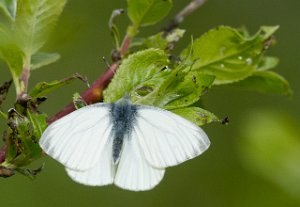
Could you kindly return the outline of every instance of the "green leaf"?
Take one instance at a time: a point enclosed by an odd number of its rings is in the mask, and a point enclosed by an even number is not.
[[[256,71],[257,66],[265,49],[265,43],[268,39],[278,27],[262,27],[257,34],[251,37],[244,36],[237,30],[226,26],[222,26],[209,31],[194,41],[192,45],[185,49],[181,55],[182,59],[193,64],[193,70],[198,70],[204,73],[216,76],[215,85],[226,84],[242,80],[249,76]],[[192,48],[192,54],[189,53],[191,46]]]
[[[171,109],[185,107],[193,104],[199,100],[202,95],[206,93],[207,89],[211,86],[214,80],[214,76],[207,75],[192,71],[193,72],[184,72],[181,67],[178,67],[169,74],[158,84],[156,84],[156,87],[152,87],[153,90],[137,99],[134,99],[136,104],[151,105],[166,109]]]
[[[260,33],[263,39],[267,39],[273,35],[279,28],[278,24],[277,26],[261,26],[260,30],[258,33],[259,35]]]
[[[10,128],[7,131],[6,143],[8,148],[5,162],[7,166],[14,168],[18,168],[27,165],[33,161],[41,157],[42,151],[38,143],[41,136],[47,125],[46,119],[46,115],[37,113],[32,111],[28,108],[26,111],[26,116],[19,114],[16,110],[12,109],[8,112],[8,124]]]
[[[20,46],[24,52],[26,57],[30,61],[31,56],[34,54],[43,46],[47,39],[50,31],[51,31],[64,7],[66,0],[19,0],[17,5],[16,24],[16,33],[20,41]]]
[[[83,108],[81,107],[87,106],[87,104],[80,95],[79,93],[75,93],[73,96],[73,103],[76,109]]]
[[[141,97],[141,93],[143,93],[149,89],[148,93],[154,90],[155,86],[156,88],[164,78],[164,77],[170,73],[169,70],[164,70],[164,67],[167,66],[169,61],[166,54],[162,50],[156,49],[150,49],[141,51],[131,55],[126,59],[122,63],[116,73],[110,84],[104,92],[104,102],[115,102],[120,99],[127,94],[131,94],[132,100],[134,103]]]
[[[281,76],[276,73],[269,71],[259,71],[252,73],[254,74],[241,81],[236,83],[232,84],[232,86],[237,87],[248,90],[253,91],[265,93],[277,94],[282,95],[291,95],[292,93],[291,89],[289,85],[288,81]]]
[[[8,112],[8,124],[9,128],[8,133],[6,140],[7,148],[7,153],[6,157],[5,162],[10,163],[10,165],[17,166],[22,165],[28,162],[27,155],[29,153],[30,153],[31,148],[30,146],[32,141],[31,138],[32,133],[29,120],[24,116],[20,114],[16,111],[16,110],[12,109]]]
[[[31,56],[37,52],[42,47],[46,41],[48,36],[64,6],[67,0],[18,0],[15,15],[15,21],[12,21],[10,26],[6,26],[0,25],[0,58],[6,62],[9,68],[18,94],[24,89],[24,83],[19,79],[23,69],[31,67]],[[14,6],[14,1],[5,0],[2,5],[6,4]],[[13,16],[15,11],[11,9],[11,13]]]
[[[159,33],[154,35],[147,38],[142,42],[141,43],[141,44],[143,47],[148,49],[149,48],[155,48],[165,50],[167,48],[167,44],[168,44],[166,40],[163,36],[163,32],[161,32]]]
[[[1,0],[0,3],[0,10],[2,10],[2,11],[10,20],[14,20],[14,19],[16,15],[16,10],[17,0]]]
[[[27,117],[29,118],[33,131],[33,137],[34,141],[38,142],[42,134],[46,128],[47,126],[47,116],[46,114],[42,114],[34,113],[29,110],[27,110]]]
[[[60,59],[60,55],[57,53],[43,53],[39,52],[41,53],[36,53],[36,54],[32,56],[31,61],[31,65],[30,69],[33,70],[38,69],[42,67],[50,64],[55,62]]]
[[[159,33],[149,37],[145,39],[142,45],[145,48],[156,48],[164,50],[169,50],[173,49],[175,43],[179,41],[183,36],[185,32],[185,30],[179,29],[175,29],[166,35],[162,32]]]
[[[0,110],[0,116],[6,120],[8,119],[6,118],[8,118],[6,113],[5,113]]]
[[[27,110],[27,115],[30,125],[27,129],[23,135],[21,133],[20,139],[22,140],[23,150],[22,152],[24,156],[18,157],[14,162],[14,163],[18,163],[18,166],[22,166],[26,165],[34,160],[40,158],[42,154],[42,150],[39,146],[38,142],[47,126],[47,120],[46,122],[47,116],[44,114],[40,114]],[[27,133],[28,129],[30,130],[30,134]]]
[[[160,20],[167,15],[172,7],[172,0],[127,0],[128,4],[128,14],[135,27],[151,25],[156,23]]]
[[[0,58],[4,60],[8,66],[9,69],[11,73],[13,80],[15,86],[17,91],[20,90],[21,87],[19,81],[19,76],[21,75],[23,67],[23,56],[24,58],[22,51],[15,45],[0,45]]]
[[[258,71],[262,71],[271,69],[277,66],[279,62],[279,59],[275,57],[267,56],[265,57],[263,57],[259,64],[257,68]]]
[[[212,113],[208,111],[198,107],[185,107],[187,108],[183,108],[175,109],[171,110],[172,112],[177,114],[194,123],[200,126],[211,123],[212,122],[220,122],[220,119]]]
[[[199,73],[198,71],[183,72],[179,69],[173,71],[171,75],[154,91],[143,99],[137,103],[144,104],[145,100],[152,105],[160,107],[166,109],[174,109],[189,106],[197,102],[203,94],[205,94],[208,88],[213,84],[214,80],[214,76]]]
[[[163,99],[168,99],[168,103],[166,104],[165,104],[164,108],[168,109],[179,108],[189,106],[199,101],[202,95],[206,94],[207,90],[211,87],[215,79],[215,77],[210,75],[200,73],[199,71],[192,71],[185,75],[183,82],[179,83],[178,86],[173,89],[173,92],[169,93],[164,97],[160,97]],[[165,103],[165,100],[161,102]],[[175,97],[176,95],[176,98],[172,98]],[[170,98],[167,97],[169,96]]]
[[[115,102],[127,94],[130,94],[131,100],[134,104],[151,105],[167,109],[172,109],[189,106],[198,101],[200,98],[212,84],[214,80],[214,76],[203,74],[198,71],[183,71],[182,65],[180,65],[174,70],[164,67],[168,64],[168,59],[166,55],[162,50],[156,49],[149,49],[134,54],[125,59],[108,87],[104,92],[104,102]]]
[[[11,164],[10,163],[17,155],[17,141],[18,141],[12,131],[11,128],[9,128],[6,130],[7,132],[5,135],[5,143],[7,147],[6,146],[5,162],[0,165],[2,165],[8,167],[10,167]],[[11,120],[7,120],[9,121]],[[7,122],[9,123],[11,122]]]
[[[43,170],[44,166],[44,163],[43,165],[37,168],[38,169],[32,169],[34,170],[27,168],[16,168],[15,170],[21,174],[33,180],[34,179],[35,179],[38,174]]]
[[[77,79],[78,79],[86,83],[88,83],[87,82],[86,78],[78,74],[75,74],[72,76],[59,81],[56,80],[48,83],[49,82],[40,82],[35,85],[32,90],[28,93],[31,98],[32,96],[32,99],[35,99],[39,97],[43,97],[46,96],[56,90],[68,84]]]

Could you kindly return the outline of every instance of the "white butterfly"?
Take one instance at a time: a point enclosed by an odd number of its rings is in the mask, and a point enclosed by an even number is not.
[[[40,141],[40,145],[45,152],[64,165],[69,176],[75,181],[82,184],[94,186],[98,186],[114,184],[124,189],[139,191],[152,189],[155,186],[162,180],[166,167],[173,166],[195,157],[204,152],[209,147],[210,142],[204,131],[199,127],[193,123],[171,112],[156,107],[141,105],[132,105],[128,99],[122,99],[115,103],[98,103],[81,108],[51,124],[44,132]]]

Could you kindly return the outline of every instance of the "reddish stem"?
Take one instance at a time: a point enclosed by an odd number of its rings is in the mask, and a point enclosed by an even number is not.
[[[110,66],[106,72],[102,75],[93,83],[91,87],[82,93],[81,96],[88,104],[91,104],[100,101],[102,98],[102,93],[103,91],[109,83],[111,79],[115,73],[119,65],[119,62],[115,62]],[[48,121],[48,124],[50,124],[75,110],[74,104],[70,102],[70,104],[66,106],[63,110],[58,113]],[[119,51],[121,56],[125,56],[124,55],[127,51],[131,43],[132,39],[131,37],[127,36],[125,36],[123,40],[122,45]]]
[[[21,85],[24,85],[20,87],[23,89],[20,92],[20,94],[17,94],[17,99],[21,99],[23,97],[21,96],[27,93],[28,86],[28,82],[30,75],[30,68],[27,66],[25,66],[22,71],[22,73],[20,77],[20,81]]]
[[[23,87],[21,91],[17,92],[17,99],[20,100],[21,100],[23,95],[27,93],[28,83],[28,82],[30,75],[30,70],[29,66],[26,65],[23,69],[20,77],[20,81],[21,85],[24,84],[20,87]],[[0,150],[0,164],[4,162],[6,157],[6,155],[7,145],[5,144],[4,143]]]
[[[88,104],[91,104],[100,101],[102,98],[102,94],[103,90],[109,83],[114,74],[117,69],[119,64],[117,63],[113,63],[108,69],[108,70],[93,83],[92,86],[82,93],[81,96]],[[58,113],[48,121],[48,124],[50,124],[75,110],[74,104],[70,102],[70,104],[66,106],[63,110]]]
[[[132,38],[126,35],[124,39],[123,40],[122,45],[119,52],[120,52],[121,56],[123,56],[127,51],[131,43],[132,39]]]

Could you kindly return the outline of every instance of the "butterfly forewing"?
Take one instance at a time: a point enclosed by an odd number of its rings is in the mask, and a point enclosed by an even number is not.
[[[112,139],[110,139],[100,155],[100,159],[99,159],[94,167],[85,171],[78,171],[67,169],[66,170],[68,174],[71,178],[77,182],[85,185],[96,186],[100,186],[105,185],[112,184],[114,180],[116,167],[113,163],[112,160]]]
[[[112,128],[109,113],[108,104],[101,104],[99,103],[79,109],[55,122],[48,127],[43,134],[40,141],[40,145],[46,153],[60,162],[70,169],[77,170],[86,170],[94,167],[99,160],[103,150],[106,145],[111,134],[111,130]]]
[[[133,132],[134,136],[138,139],[139,145],[146,159],[153,167],[160,168],[164,168],[176,165],[194,157],[204,152],[210,146],[210,142],[204,131],[196,125],[189,121],[171,112],[154,107],[146,106],[139,106],[135,124]]]

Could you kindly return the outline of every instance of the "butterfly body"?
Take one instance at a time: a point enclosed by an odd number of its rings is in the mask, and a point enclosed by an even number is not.
[[[120,157],[120,153],[122,149],[124,139],[129,138],[134,124],[135,124],[137,111],[137,106],[132,104],[126,99],[121,99],[121,100],[115,103],[110,104],[110,116],[113,126],[112,125],[113,149],[113,163],[116,164],[118,163]]]
[[[147,190],[151,189],[161,181],[164,175],[165,168],[177,165],[185,161],[193,158],[203,153],[209,147],[210,142],[204,131],[199,127],[193,123],[169,111],[152,106],[138,105],[132,104],[128,98],[124,98],[115,103],[99,103],[87,106],[79,109],[53,123],[46,129],[41,138],[39,143],[43,150],[49,155],[64,165],[69,176],[75,181],[84,185],[99,186],[114,184],[124,189],[139,191]]]

